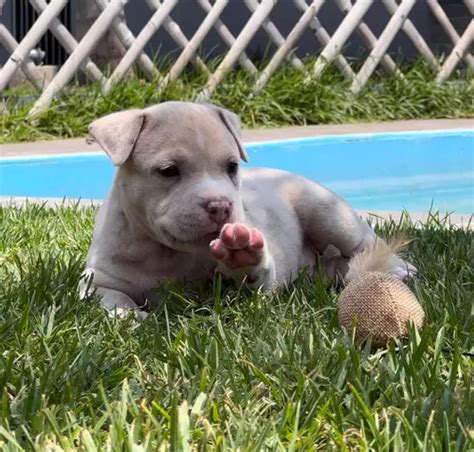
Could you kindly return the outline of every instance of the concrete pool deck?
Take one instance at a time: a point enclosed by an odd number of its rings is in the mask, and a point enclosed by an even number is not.
[[[437,120],[410,120],[375,123],[297,126],[269,129],[243,129],[243,143],[312,137],[316,136],[392,132],[401,132],[429,130],[449,130],[474,128],[474,119],[441,119]],[[56,154],[98,152],[102,150],[96,143],[86,144],[86,137],[70,139],[4,144],[0,144],[0,157],[9,157],[35,155]]]
[[[474,119],[442,119],[440,120],[412,120],[375,123],[331,125],[298,126],[270,129],[243,129],[243,143],[250,143],[330,135],[400,132],[439,130],[474,129]],[[0,157],[19,157],[62,154],[100,152],[101,148],[96,143],[86,144],[86,138],[6,144],[0,145]],[[358,211],[362,216],[374,219],[391,219],[398,222],[402,216],[402,212],[376,211]],[[464,228],[474,229],[474,220],[471,215],[461,214],[450,214],[449,222]],[[26,201],[25,197],[0,197],[0,205],[23,205]],[[52,206],[64,203],[61,199],[28,198],[28,202],[39,202]],[[425,223],[429,217],[428,212],[410,212],[410,217],[416,222]],[[72,200],[67,200],[65,205],[78,203],[81,205],[100,204],[100,201]]]

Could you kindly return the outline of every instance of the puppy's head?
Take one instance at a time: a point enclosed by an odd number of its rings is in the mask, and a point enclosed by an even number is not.
[[[168,102],[142,110],[131,110],[115,113],[94,121],[89,128],[90,133],[118,168],[117,179],[121,204],[126,214],[139,224],[155,239],[172,248],[191,252],[207,249],[209,242],[216,237],[224,224],[235,221],[242,217],[242,207],[239,194],[240,178],[239,159],[248,160],[240,139],[240,120],[234,113],[215,106],[182,102]]]

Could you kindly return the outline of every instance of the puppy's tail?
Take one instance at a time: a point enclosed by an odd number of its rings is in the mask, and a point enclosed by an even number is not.
[[[360,253],[353,256],[349,263],[349,267],[345,279],[347,283],[362,276],[363,274],[374,271],[398,275],[402,259],[396,254],[401,250],[411,241],[401,238],[395,239],[387,243],[378,237],[373,244]],[[405,276],[409,275],[409,271],[417,270],[408,264],[405,265],[412,268],[413,270],[407,268],[407,273]]]

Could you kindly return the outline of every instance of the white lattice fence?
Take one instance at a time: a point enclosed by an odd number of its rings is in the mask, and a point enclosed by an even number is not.
[[[426,0],[430,10],[451,40],[454,47],[441,66],[427,43],[408,17],[417,0],[291,0],[302,14],[287,36],[283,36],[269,16],[278,0],[242,0],[242,7],[247,7],[251,13],[249,20],[235,37],[220,17],[230,0],[195,0],[207,15],[192,37],[188,38],[173,19],[173,10],[180,0],[145,0],[152,11],[151,16],[138,35],[134,36],[121,16],[126,0],[94,0],[102,13],[78,43],[57,16],[69,0],[28,0],[40,15],[19,44],[4,25],[0,23],[0,43],[11,55],[0,71],[0,91],[6,88],[17,71],[22,71],[26,77],[41,93],[30,112],[33,116],[48,107],[54,97],[81,71],[91,80],[101,82],[105,96],[135,64],[152,80],[156,80],[159,89],[164,89],[167,84],[178,78],[189,63],[208,76],[207,82],[198,95],[197,100],[208,100],[230,70],[237,64],[255,77],[254,95],[259,94],[272,75],[285,60],[300,71],[306,70],[294,52],[303,33],[309,28],[323,48],[312,69],[304,75],[309,79],[318,79],[329,64],[334,63],[346,78],[350,79],[352,94],[359,94],[379,64],[389,74],[402,78],[403,75],[387,52],[396,35],[401,31],[407,35],[421,57],[429,63],[440,83],[446,80],[462,59],[470,70],[474,71],[474,59],[469,50],[474,37],[474,0],[463,0],[471,20],[460,36],[437,0]],[[37,66],[28,56],[49,29],[70,55],[50,83],[44,86]],[[113,31],[127,51],[108,79],[88,56],[109,29]],[[182,50],[167,74],[161,73],[144,51],[145,46],[160,28],[164,29]],[[264,30],[277,49],[264,69],[260,73],[244,51],[259,29]],[[212,73],[198,54],[198,49],[209,32],[214,28],[228,49],[216,70]],[[369,50],[369,55],[356,74],[341,51],[354,33],[358,33]],[[363,19],[375,1],[381,2],[390,14],[390,19],[378,38]],[[343,14],[343,18],[331,37],[318,18],[318,14],[325,1],[334,1]]]

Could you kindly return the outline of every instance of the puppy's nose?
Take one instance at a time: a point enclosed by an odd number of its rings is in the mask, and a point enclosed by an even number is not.
[[[204,206],[205,209],[208,213],[211,220],[219,224],[222,224],[226,222],[230,216],[232,209],[232,205],[230,201],[221,199],[219,200],[212,200],[207,202]]]

